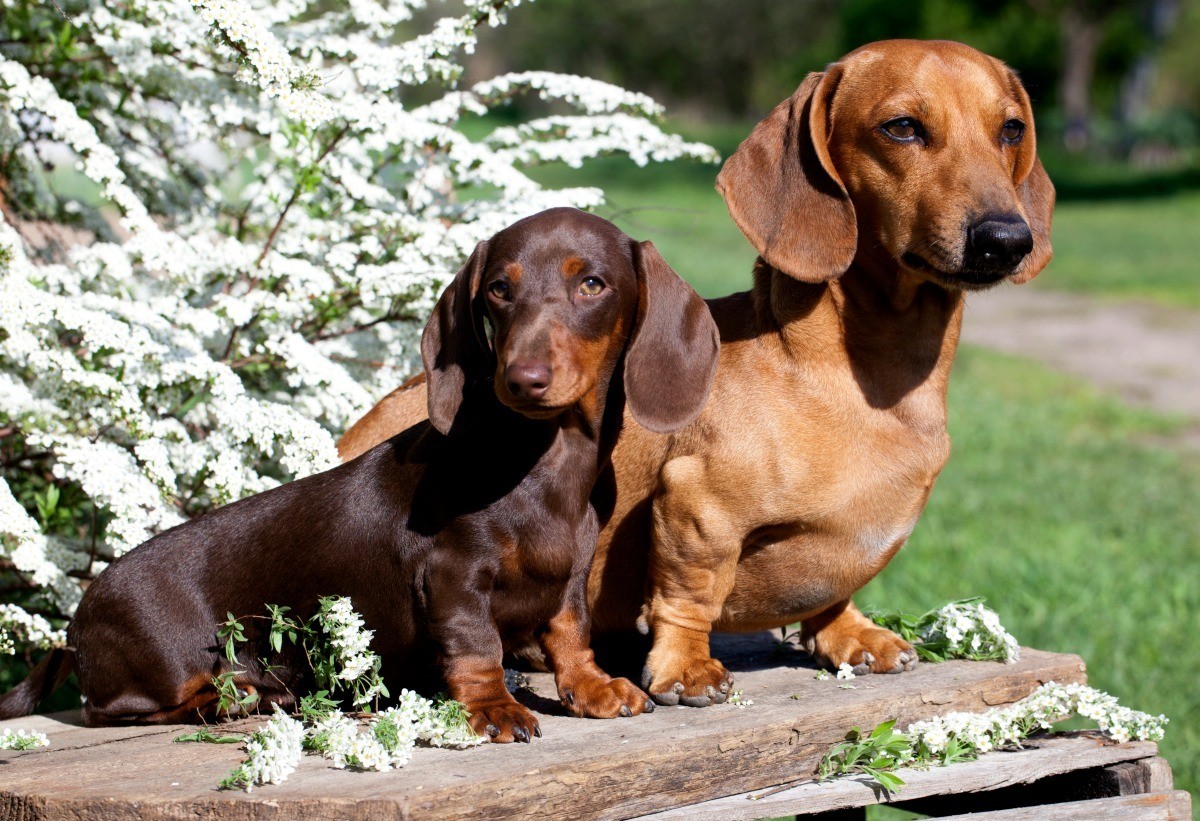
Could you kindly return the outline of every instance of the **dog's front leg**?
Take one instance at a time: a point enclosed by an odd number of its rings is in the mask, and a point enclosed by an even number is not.
[[[470,714],[469,723],[475,732],[496,742],[529,741],[532,736],[541,736],[539,723],[530,711],[516,701],[505,686],[502,659],[503,653],[501,636],[491,614],[491,601],[495,570],[460,554],[446,552],[445,560],[427,569],[425,598],[430,634],[441,647],[443,671],[451,697],[461,703]]]
[[[610,677],[597,665],[589,645],[590,621],[586,604],[586,572],[573,576],[564,595],[563,606],[551,619],[547,629],[540,637],[540,642],[555,677],[558,694],[563,704],[571,714],[580,717],[603,718],[626,717],[653,711],[654,705],[643,691],[627,679]]]
[[[643,675],[643,684],[658,704],[702,707],[727,701],[733,678],[720,662],[711,657],[709,638],[713,623],[720,617],[723,605],[733,588],[742,538],[721,506],[721,500],[707,492],[708,482],[702,463],[694,457],[672,459],[663,470],[660,494],[654,500],[649,599],[638,628],[652,630],[653,644]]]

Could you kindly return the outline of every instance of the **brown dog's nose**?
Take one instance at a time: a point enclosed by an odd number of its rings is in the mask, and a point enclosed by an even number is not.
[[[1033,238],[1030,228],[1024,220],[1015,215],[987,216],[968,228],[968,239],[965,257],[966,268],[1007,273],[1014,269],[1033,250]]]
[[[541,399],[547,391],[551,382],[552,372],[547,364],[539,362],[516,362],[506,366],[505,377],[509,391],[515,398],[536,400]]]

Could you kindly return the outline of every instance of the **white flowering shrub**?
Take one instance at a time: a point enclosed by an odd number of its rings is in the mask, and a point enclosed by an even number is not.
[[[465,0],[464,9],[419,32],[412,18],[427,0],[353,0],[318,4],[297,0],[127,0],[0,0],[0,508],[0,588],[15,608],[61,621],[74,611],[84,581],[148,537],[213,507],[335,464],[334,436],[406,375],[423,321],[437,295],[478,241],[523,216],[553,205],[597,206],[602,194],[593,188],[545,190],[526,174],[527,167],[549,161],[576,164],[617,151],[641,163],[686,157],[714,160],[713,150],[662,132],[653,100],[595,80],[537,72],[503,75],[466,87],[457,84],[480,27],[500,26],[516,0]],[[471,139],[458,125],[522,94],[542,98],[547,115]],[[6,628],[9,642],[33,641]]]

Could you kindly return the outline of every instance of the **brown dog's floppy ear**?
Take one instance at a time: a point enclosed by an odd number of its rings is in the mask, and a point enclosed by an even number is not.
[[[829,107],[843,70],[836,64],[823,73],[810,73],[791,98],[779,105],[767,116],[724,164],[716,183],[735,222],[767,263],[801,281],[823,282],[840,276],[852,263],[858,246],[855,210],[829,155],[828,143],[831,118]]]
[[[1055,189],[1040,160],[1035,157],[1033,166],[1027,178],[1017,186],[1017,192],[1034,240],[1033,249],[1009,280],[1018,284],[1028,282],[1040,273],[1050,261],[1053,255],[1050,233],[1055,197]]]
[[[635,420],[642,426],[655,433],[668,433],[678,430],[696,418],[704,408],[716,370],[720,343],[718,330],[706,304],[667,264],[652,243],[634,241],[632,245],[634,264],[638,277],[638,311],[625,358],[624,381],[627,405]]]
[[[1047,266],[1053,255],[1050,235],[1053,209],[1055,202],[1055,189],[1037,155],[1036,133],[1034,128],[1031,102],[1027,92],[1014,71],[1001,63],[1007,75],[1011,90],[1022,106],[1027,126],[1014,174],[1014,182],[1024,215],[1030,227],[1034,241],[1033,249],[1009,281],[1019,284],[1030,281]]]
[[[440,433],[448,433],[461,406],[466,387],[471,378],[490,374],[481,322],[477,319],[473,304],[478,291],[488,251],[487,240],[478,243],[471,256],[441,296],[422,335],[421,350],[428,386],[428,413],[430,421]]]

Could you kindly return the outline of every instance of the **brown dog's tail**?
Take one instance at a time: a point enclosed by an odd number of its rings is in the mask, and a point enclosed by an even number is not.
[[[0,721],[30,715],[43,700],[60,687],[74,669],[75,654],[71,648],[54,648],[33,669],[28,677],[12,690],[0,696]]]

